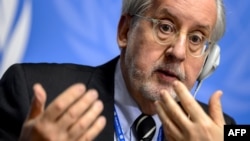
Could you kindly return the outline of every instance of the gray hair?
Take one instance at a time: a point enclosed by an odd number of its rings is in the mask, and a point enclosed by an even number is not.
[[[225,10],[223,2],[223,0],[216,0],[217,8],[217,18],[216,23],[214,29],[212,33],[211,40],[215,42],[219,41],[220,38],[224,35],[225,31],[226,24],[225,17]]]
[[[122,14],[127,14],[131,15],[138,14],[142,15],[146,12],[145,11],[149,9],[151,5],[153,0],[123,0],[122,7]],[[211,38],[212,42],[216,42],[215,43],[224,35],[226,23],[225,20],[225,11],[224,7],[223,0],[216,0],[217,8],[217,18],[215,26],[212,32]]]
[[[144,14],[145,11],[150,8],[151,4],[152,4],[152,0],[123,0],[122,7],[122,14],[128,14],[132,15],[137,14]]]

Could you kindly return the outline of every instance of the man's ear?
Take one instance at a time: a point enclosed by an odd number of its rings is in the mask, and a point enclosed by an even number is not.
[[[123,15],[122,15],[119,21],[118,28],[117,41],[120,48],[123,48],[127,46],[128,35],[129,27],[130,29],[130,24],[131,16],[127,15],[129,14],[125,14]]]

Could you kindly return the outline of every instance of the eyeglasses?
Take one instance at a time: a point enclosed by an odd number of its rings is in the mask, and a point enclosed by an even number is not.
[[[179,34],[179,33],[176,29],[175,25],[171,22],[167,20],[162,20],[151,18],[146,17],[136,14],[134,16],[144,19],[153,23],[153,34],[154,38],[159,44],[163,45],[167,45],[174,41],[176,41]],[[187,44],[188,48],[188,52],[194,57],[200,57],[207,53],[211,44],[211,40],[210,42],[201,32],[193,32],[195,33],[190,33],[186,36],[188,36],[188,40]]]

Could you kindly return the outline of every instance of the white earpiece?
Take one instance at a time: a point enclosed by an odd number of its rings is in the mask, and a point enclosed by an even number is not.
[[[204,79],[205,79],[212,74],[219,65],[220,61],[220,47],[216,44],[211,47],[211,50],[208,55],[206,59],[202,69],[197,80],[198,83],[196,88],[195,89],[193,96],[195,98],[201,86]]]
[[[211,75],[214,71],[219,65],[220,61],[220,47],[216,44],[212,46],[211,50],[208,55],[206,59],[200,74],[198,78],[197,79],[198,82],[201,81]]]

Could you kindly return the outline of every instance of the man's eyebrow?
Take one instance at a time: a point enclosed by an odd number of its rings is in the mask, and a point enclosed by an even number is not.
[[[160,10],[159,15],[161,16],[165,16],[166,15],[171,17],[172,18],[176,19],[177,17],[177,16],[171,13],[167,8],[164,8]]]
[[[211,29],[209,25],[200,25],[202,24],[196,26],[200,29],[203,29],[207,32],[209,33],[211,30]]]

